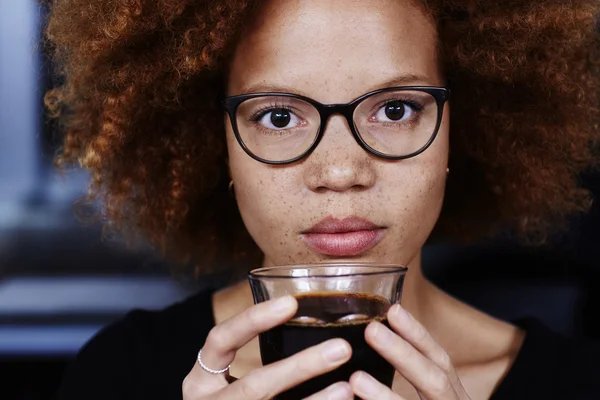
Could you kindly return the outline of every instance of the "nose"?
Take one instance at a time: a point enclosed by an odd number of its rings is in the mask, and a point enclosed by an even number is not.
[[[308,188],[315,192],[322,192],[331,191],[335,192],[358,191],[366,190],[374,185],[376,180],[376,169],[374,163],[374,157],[362,148],[353,137],[345,118],[339,115],[333,115],[329,120],[325,128],[322,139],[315,149],[308,157],[305,162],[304,180]]]

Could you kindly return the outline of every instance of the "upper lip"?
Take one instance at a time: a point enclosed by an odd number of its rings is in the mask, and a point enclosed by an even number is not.
[[[322,220],[307,230],[301,233],[310,234],[329,234],[344,233],[360,231],[381,229],[382,227],[368,220],[358,217],[348,217],[340,220],[332,217],[327,217]]]

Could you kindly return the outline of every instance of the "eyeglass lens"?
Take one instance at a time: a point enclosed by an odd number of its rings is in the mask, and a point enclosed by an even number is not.
[[[438,106],[435,98],[429,93],[416,90],[397,90],[377,93],[362,100],[354,110],[353,118],[354,128],[363,141],[372,149],[386,155],[399,157],[413,153],[425,146],[435,132],[438,120]],[[241,140],[254,155],[269,161],[283,161],[295,158],[308,151],[318,137],[321,121],[319,111],[311,104],[299,98],[284,96],[269,95],[248,99],[239,105],[236,115],[236,123]]]

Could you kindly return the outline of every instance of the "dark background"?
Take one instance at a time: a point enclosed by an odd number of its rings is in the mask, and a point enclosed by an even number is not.
[[[133,308],[159,309],[183,298],[204,286],[217,284],[208,280],[197,282],[169,275],[167,264],[144,248],[127,248],[115,240],[101,240],[100,225],[81,225],[74,217],[71,204],[85,192],[88,177],[84,171],[71,171],[61,177],[52,168],[52,159],[57,143],[52,127],[43,118],[42,95],[51,85],[48,63],[39,47],[40,25],[45,10],[32,0],[0,0],[0,395],[1,399],[51,399],[66,364],[83,344],[101,327]],[[462,247],[448,242],[425,247],[423,262],[426,273],[432,280],[452,294],[499,318],[514,320],[524,316],[535,316],[557,331],[569,336],[600,340],[600,331],[594,319],[600,310],[599,278],[600,230],[598,206],[594,206],[591,214],[574,219],[569,233],[544,247],[530,248],[517,245],[509,237],[486,241],[474,246]],[[600,193],[600,176],[591,174],[581,178],[595,194]]]

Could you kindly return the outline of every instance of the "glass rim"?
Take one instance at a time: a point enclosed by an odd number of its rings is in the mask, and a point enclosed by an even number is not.
[[[248,274],[248,279],[306,279],[356,277],[365,276],[390,275],[400,273],[404,276],[409,269],[405,266],[398,264],[367,262],[331,262],[331,263],[297,264],[257,268],[252,270]],[[306,276],[276,275],[264,275],[263,273],[275,270],[287,270],[298,269],[302,267],[306,268],[325,267],[329,266],[333,267],[337,266],[360,267],[366,267],[379,268],[382,270],[376,271],[370,271],[354,273],[347,273],[336,275],[324,275],[322,274]]]

